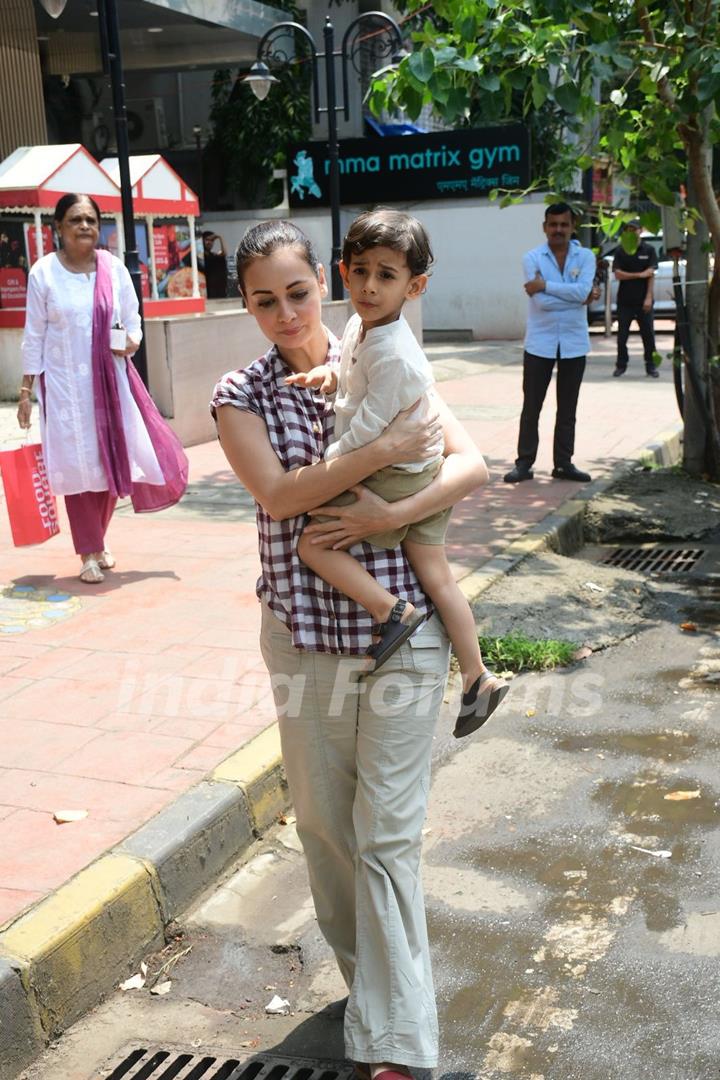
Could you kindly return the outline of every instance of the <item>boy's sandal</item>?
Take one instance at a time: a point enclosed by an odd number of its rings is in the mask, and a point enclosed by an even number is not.
[[[117,563],[109,549],[105,549],[98,560],[98,564],[101,569],[113,569]]]
[[[86,583],[94,584],[104,582],[104,575],[97,560],[93,558],[88,558],[83,562],[79,576],[80,580]]]
[[[374,661],[369,670],[376,672],[402,645],[416,630],[425,617],[415,611],[405,623],[401,621],[404,612],[408,605],[407,600],[399,599],[395,604],[387,621],[380,624],[374,624],[371,631],[372,635],[380,639],[369,646],[366,651],[366,655]]]
[[[400,1073],[395,1070],[384,1070],[375,1076],[375,1080],[412,1080],[410,1073]],[[355,1063],[354,1068],[358,1080],[371,1080],[371,1070],[369,1065],[359,1063]]]
[[[485,671],[472,685],[468,691],[463,693],[461,707],[453,734],[457,738],[465,737],[480,728],[492,714],[505,697],[509,689],[508,684],[490,671]],[[482,689],[487,680],[494,680],[496,684],[492,690],[486,695],[482,695]]]

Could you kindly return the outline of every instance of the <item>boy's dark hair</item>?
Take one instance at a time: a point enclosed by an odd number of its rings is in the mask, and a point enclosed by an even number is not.
[[[378,208],[363,213],[352,223],[346,235],[343,245],[342,258],[345,265],[349,267],[352,255],[360,255],[367,250],[374,247],[386,247],[405,255],[412,276],[428,273],[433,261],[433,257],[428,236],[422,224],[416,219],[404,212],[386,208]]]
[[[55,207],[54,214],[54,221],[59,224],[63,221],[68,211],[75,205],[86,198],[92,206],[97,218],[98,225],[100,225],[101,219],[101,214],[98,205],[92,196],[80,193],[68,193],[60,197]]]
[[[575,213],[572,207],[566,202],[559,202],[557,203],[551,204],[546,207],[544,217],[546,221],[549,216],[558,216],[569,213],[573,222],[575,219]]]
[[[241,239],[236,252],[236,264],[239,289],[243,291],[245,269],[256,259],[266,257],[278,250],[287,247],[295,248],[308,264],[317,278],[319,261],[312,243],[300,229],[289,221],[278,220],[264,222],[249,229]]]

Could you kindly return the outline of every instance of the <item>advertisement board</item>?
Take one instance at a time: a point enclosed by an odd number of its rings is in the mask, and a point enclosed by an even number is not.
[[[340,202],[366,204],[427,199],[452,199],[483,196],[495,189],[515,189],[527,186],[531,179],[529,135],[522,124],[486,128],[366,139],[341,140],[339,144]],[[318,141],[293,144],[288,151],[289,204],[294,208],[329,205],[329,177],[330,161],[327,142]]]
[[[26,305],[28,263],[22,221],[4,219],[0,221],[0,309],[24,309]]]
[[[191,235],[189,226],[185,224],[167,224],[154,226],[154,252],[158,294],[161,299],[176,299],[192,297],[193,291],[191,261]],[[206,296],[205,277],[199,272],[199,289],[202,296]],[[202,254],[201,240],[195,239],[199,260]]]
[[[141,274],[142,292],[143,299],[148,299],[150,295],[150,287],[147,230],[146,223],[135,221],[135,240],[138,253]],[[117,225],[113,222],[102,222],[100,233],[100,246],[105,248],[118,258],[118,248]]]

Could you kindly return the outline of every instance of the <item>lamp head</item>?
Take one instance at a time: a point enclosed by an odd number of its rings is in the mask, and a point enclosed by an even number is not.
[[[57,19],[62,13],[66,5],[67,0],[40,0],[41,5],[50,16]]]
[[[256,98],[261,101],[266,98],[273,84],[280,81],[274,77],[265,63],[258,59],[253,65],[249,73],[244,77],[242,81],[248,84]]]

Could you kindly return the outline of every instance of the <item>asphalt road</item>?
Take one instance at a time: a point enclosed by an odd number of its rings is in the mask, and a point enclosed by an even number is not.
[[[717,1080],[720,1076],[720,833],[720,556],[698,576],[652,583],[657,605],[629,638],[562,672],[518,677],[501,711],[481,734],[460,744],[451,739],[449,714],[441,722],[425,843],[424,873],[442,1033],[441,1080]],[[64,1036],[25,1076],[34,1080],[91,1080],[112,1074],[108,1063],[135,1047],[185,1048],[191,1059],[173,1076],[214,1078],[216,1071],[191,1072],[200,1060],[237,1060],[257,1054],[342,1061],[341,1023],[319,1010],[344,990],[313,920],[297,839],[291,821],[260,845],[253,859],[205,899],[162,957],[150,958],[150,981],[172,983],[166,996],[153,996],[145,989],[120,992]],[[290,1015],[270,1017],[264,1008],[275,994],[290,1002]],[[262,1076],[294,1078],[280,1066]],[[310,1072],[302,1076],[343,1076],[343,1072]]]

